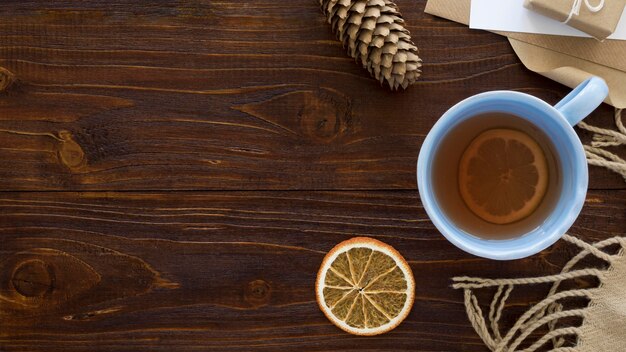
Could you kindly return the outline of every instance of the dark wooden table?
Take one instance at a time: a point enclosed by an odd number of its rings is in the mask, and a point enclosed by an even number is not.
[[[576,250],[560,243],[529,259],[500,263],[467,255],[449,244],[427,219],[416,190],[415,166],[420,145],[432,125],[448,107],[469,95],[498,88],[527,92],[555,104],[569,89],[524,69],[504,38],[423,14],[424,0],[398,0],[425,63],[422,81],[404,92],[394,93],[382,88],[348,57],[327,26],[315,0],[132,1],[128,0],[53,1],[4,0],[0,9],[0,68],[0,138],[0,351],[50,351],[339,350],[487,351],[466,319],[461,293],[450,288],[450,277],[462,274],[493,277],[539,275],[558,272],[563,261]],[[316,306],[313,282],[323,254],[338,242],[357,235],[376,237],[396,247],[409,261],[417,279],[416,305],[401,327],[385,335],[370,338],[350,336],[330,324]],[[586,206],[570,233],[590,241],[626,234],[626,185],[618,175],[593,167]],[[612,126],[612,108],[603,104],[588,120],[593,125]],[[538,292],[512,298],[511,306],[523,306],[542,295]],[[585,141],[590,135],[579,131]]]

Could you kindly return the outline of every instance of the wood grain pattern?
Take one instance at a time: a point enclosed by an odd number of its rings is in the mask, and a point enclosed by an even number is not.
[[[449,288],[451,276],[468,274],[490,277],[540,275],[556,272],[575,249],[560,243],[526,260],[501,263],[473,257],[454,248],[433,227],[420,204],[415,182],[415,166],[419,147],[434,122],[451,105],[472,94],[497,88],[527,92],[555,104],[569,89],[525,70],[503,38],[423,14],[425,0],[397,0],[426,65],[420,82],[405,92],[394,93],[382,88],[344,53],[314,0],[275,1],[197,0],[100,0],[70,1],[4,0],[0,14],[0,315],[0,352],[65,351],[169,351],[222,350],[256,351],[295,350],[311,351],[348,350],[487,351],[465,317],[461,293]],[[331,325],[315,305],[314,279],[323,255],[338,242],[357,235],[376,237],[396,247],[410,262],[418,283],[415,306],[407,321],[389,334],[367,338],[348,335]],[[620,177],[600,168],[590,168],[590,190],[585,207],[571,232],[590,242],[626,233],[626,185]],[[513,296],[504,323],[510,325],[513,314],[546,292],[541,288]],[[612,108],[603,105],[587,120],[592,125],[612,127]]]
[[[449,288],[452,275],[516,276],[554,273],[576,249],[560,243],[536,256],[520,261],[497,263],[465,254],[448,243],[429,223],[415,191],[389,192],[267,192],[67,193],[3,193],[0,202],[0,239],[0,285],[0,351],[36,351],[40,350],[93,351],[229,349],[252,350],[361,350],[365,345],[370,349],[436,351],[485,351],[465,317],[461,293]],[[322,256],[338,242],[356,235],[372,236],[389,243],[401,251],[413,269],[417,281],[416,303],[407,321],[391,333],[372,338],[352,337],[330,324],[316,306],[313,285]],[[625,191],[591,191],[582,215],[570,232],[588,241],[626,234]],[[539,297],[548,287],[514,297],[511,306],[521,306]]]
[[[146,3],[124,0],[56,1],[50,4],[39,1],[4,1],[0,19],[0,68],[9,85],[0,84],[0,189],[11,190],[320,189],[416,189],[414,172],[418,149],[432,124],[449,106],[470,95],[492,89],[511,89],[531,93],[554,103],[564,96],[568,89],[524,69],[505,39],[493,34],[477,31],[422,13],[426,1],[398,0],[425,64],[422,80],[403,94],[383,89],[349,58],[336,40],[314,0],[293,0],[287,4],[272,0],[240,1],[153,1]],[[623,188],[623,181],[618,175],[592,168],[592,188]],[[611,108],[603,105],[588,121],[594,125],[611,125]]]

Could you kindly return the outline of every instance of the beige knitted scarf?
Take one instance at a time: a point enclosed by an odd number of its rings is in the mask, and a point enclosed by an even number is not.
[[[455,289],[463,289],[467,314],[471,324],[489,349],[494,352],[531,352],[535,351],[570,352],[611,352],[626,351],[626,237],[615,237],[593,244],[588,244],[573,236],[565,235],[564,240],[581,248],[581,251],[565,264],[560,274],[529,278],[507,279],[487,279],[467,277],[459,277],[453,278]],[[504,333],[500,330],[499,324],[506,302],[514,288],[529,285],[545,284],[553,283],[546,298],[531,307],[517,319],[511,329]],[[475,291],[489,288],[496,289],[486,317],[481,309]],[[599,286],[592,288],[582,288],[578,287],[563,289],[562,283],[569,281],[575,285],[575,278],[594,277],[599,280]],[[584,260],[589,261],[589,257],[595,257],[597,261],[607,262],[608,269],[602,269],[595,265],[580,267]],[[572,305],[571,302],[581,298],[589,299],[589,303],[585,305]],[[582,318],[582,324],[569,323],[573,317]]]
[[[622,121],[622,115],[623,109],[615,109],[615,122],[617,127],[617,131],[609,129],[605,129],[591,126],[584,122],[579,122],[578,127],[590,131],[594,133],[593,140],[590,145],[584,145],[586,153],[588,164],[606,168],[619,174],[626,180],[626,161],[615,154],[605,149],[607,147],[611,147],[626,146],[626,128]]]

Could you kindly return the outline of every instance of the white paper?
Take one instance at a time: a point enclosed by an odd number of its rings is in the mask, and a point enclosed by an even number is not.
[[[582,37],[590,37],[589,35],[558,21],[534,12],[524,7],[524,0],[471,0],[470,28],[499,31],[520,32],[528,33],[558,35]],[[608,39],[626,40],[626,12],[625,10],[615,31]]]

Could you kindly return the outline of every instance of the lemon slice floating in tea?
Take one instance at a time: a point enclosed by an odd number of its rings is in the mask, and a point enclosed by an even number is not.
[[[377,335],[394,329],[406,318],[413,304],[415,283],[410,267],[402,256],[392,247],[375,239],[363,237],[357,237],[338,244],[326,255],[319,270],[316,282],[316,296],[320,308],[332,323],[347,332],[358,335]]]
[[[546,159],[543,151],[536,141],[528,135],[520,131],[508,129],[492,129],[484,132],[477,136],[463,153],[459,166],[459,187],[460,193],[467,207],[476,215],[486,221],[497,224],[506,224],[518,221],[532,214],[540,204],[547,190],[549,174]]]

